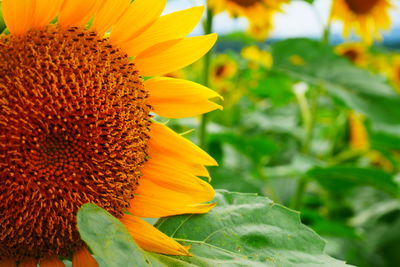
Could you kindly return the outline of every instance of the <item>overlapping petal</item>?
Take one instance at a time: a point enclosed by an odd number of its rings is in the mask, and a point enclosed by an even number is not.
[[[61,6],[62,5],[64,1],[62,0],[36,0],[35,5],[35,10],[33,14],[32,21],[32,28],[36,28],[37,29],[45,27],[47,24],[59,14]]]
[[[149,27],[150,25],[156,21],[162,12],[166,4],[166,0],[135,0],[124,14],[115,25],[111,33],[110,40],[113,44],[120,45],[135,38],[137,35]]]
[[[105,0],[96,15],[95,19],[93,23],[93,30],[97,32],[100,35],[102,35],[114,25],[121,17],[130,5],[131,1],[129,0]]]
[[[209,112],[216,109],[221,109],[223,107],[208,100],[212,98],[223,98],[217,93],[199,84],[185,80],[162,77],[147,80],[145,83],[146,88],[149,92],[150,95],[148,103],[154,107],[154,112],[161,116],[172,118],[181,118],[194,116]]]
[[[10,32],[15,35],[21,35],[28,31],[32,26],[33,15],[35,11],[35,1],[29,0],[2,0],[3,15],[4,19],[7,26]]]
[[[204,7],[200,6],[176,12],[160,17],[157,21],[141,34],[132,40],[126,43],[121,43],[120,46],[131,56],[137,56],[141,52],[155,44],[171,40],[182,38],[189,34],[198,23],[204,11]],[[183,20],[185,23],[181,24]]]
[[[84,247],[74,253],[72,260],[72,266],[75,267],[99,267],[98,263],[96,261],[87,249],[87,248]]]
[[[151,127],[151,138],[149,141],[149,149],[150,153],[159,153],[171,157],[179,159],[182,161],[187,162],[193,164],[200,164],[208,166],[214,166],[218,165],[216,161],[204,151],[200,148],[195,145],[188,140],[176,133],[165,125],[158,123],[153,123]]]
[[[149,251],[166,254],[173,255],[182,255],[189,256],[190,254],[186,248],[178,243],[174,240],[158,230],[151,225],[141,219],[134,216],[129,215],[125,215],[120,221],[125,225],[135,241],[141,247]]]
[[[135,59],[135,62],[142,76],[157,76],[180,69],[196,61],[207,53],[215,43],[217,39],[217,34],[211,34],[202,36],[185,38],[176,40],[172,40],[157,44],[147,49],[138,55]],[[153,63],[157,61],[157,65]]]
[[[96,12],[100,6],[101,1],[95,0],[84,0],[86,1],[78,0],[65,0],[62,5],[59,17],[59,24],[65,27],[78,26],[82,27]]]

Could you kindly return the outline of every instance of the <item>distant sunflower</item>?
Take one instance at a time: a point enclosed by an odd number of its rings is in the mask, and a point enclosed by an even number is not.
[[[260,39],[265,39],[273,28],[273,17],[277,12],[281,11],[282,4],[289,2],[289,0],[209,0],[209,4],[215,14],[226,11],[233,17],[246,17],[249,22],[249,31],[255,38]]]
[[[353,29],[357,35],[361,37],[362,40],[368,44],[372,43],[374,39],[381,39],[380,31],[389,29],[391,25],[391,22],[389,14],[389,10],[392,6],[390,0],[333,0],[332,13],[332,19],[336,19],[342,21],[344,24],[343,34],[347,39]]]
[[[236,61],[228,55],[224,54],[218,54],[220,55],[216,56],[212,63],[210,70],[210,79],[212,84],[213,84],[226,80],[233,78],[236,74],[238,70],[238,65]]]
[[[348,43],[344,43],[339,45],[335,47],[335,52],[340,55],[345,57],[349,60],[356,65],[361,66],[363,66],[367,64],[367,49],[368,49],[365,45],[361,43],[350,42]]]
[[[187,249],[140,218],[155,218],[187,213],[204,213],[213,208],[215,204],[204,203],[213,199],[214,191],[210,185],[196,176],[210,177],[204,166],[217,164],[208,154],[166,126],[151,120],[151,112],[170,118],[188,117],[201,114],[221,107],[208,100],[219,95],[199,84],[173,78],[157,77],[144,80],[142,76],[150,77],[162,75],[190,64],[206,53],[216,41],[216,35],[185,38],[202,17],[203,7],[197,7],[161,16],[166,0],[80,0],[3,0],[3,15],[11,35],[0,35],[0,267],[8,267],[20,262],[20,266],[64,266],[60,259],[72,257],[72,266],[97,266],[81,239],[76,226],[76,213],[83,204],[90,202],[103,207],[124,223],[137,243],[146,250],[173,255],[190,255]],[[91,27],[85,27],[87,21],[95,16]],[[58,16],[57,24],[48,24]]]

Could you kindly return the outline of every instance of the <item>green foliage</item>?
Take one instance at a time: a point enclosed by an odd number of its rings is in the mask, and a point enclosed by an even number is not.
[[[184,215],[160,219],[154,226],[185,245],[190,245],[193,257],[175,256],[169,256],[145,252],[138,247],[122,224],[115,218],[104,210],[92,204],[85,204],[78,213],[78,227],[82,238],[88,245],[94,254],[102,260],[105,266],[205,266],[324,266],[349,266],[328,256],[324,252],[325,242],[312,230],[301,224],[298,214],[264,197],[248,194],[232,193],[220,190],[215,200],[219,205],[209,213],[204,215]]]
[[[104,210],[91,203],[83,205],[77,216],[77,221],[78,227],[81,237],[86,243],[95,255],[100,257],[103,260],[107,267],[134,266],[148,266],[148,261],[143,253],[135,243],[127,230],[120,221]]]
[[[315,179],[325,187],[332,191],[340,193],[349,193],[349,190],[353,188],[357,185],[371,186],[383,191],[396,197],[399,195],[399,189],[398,184],[394,182],[393,177],[389,174],[381,170],[375,169],[354,167],[352,166],[333,166],[335,167],[321,168],[315,168],[307,172],[307,175]]]
[[[374,75],[365,70],[360,69],[351,64],[348,60],[334,54],[330,47],[319,42],[306,39],[291,39],[273,44],[274,68],[290,76],[295,79],[305,81],[316,86],[325,88],[328,92],[342,101],[349,107],[365,114],[372,120],[380,123],[395,124],[400,124],[400,98],[388,84],[380,76]],[[298,57],[301,62],[296,64],[292,58]]]

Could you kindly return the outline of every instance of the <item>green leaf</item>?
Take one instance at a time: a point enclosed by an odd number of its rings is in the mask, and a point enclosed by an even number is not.
[[[82,206],[77,215],[77,221],[78,227],[82,240],[86,242],[86,243],[95,255],[100,257],[108,267],[133,266],[149,266],[148,261],[142,251],[137,246],[126,228],[120,221],[103,209],[93,204],[88,203]]]
[[[349,107],[363,113],[374,121],[387,124],[400,124],[400,96],[396,94],[394,89],[386,83],[382,77],[374,75],[367,71],[358,68],[353,65],[347,60],[333,53],[332,48],[317,41],[306,39],[290,39],[273,44],[274,68],[292,77],[327,89],[329,93],[341,100]]]
[[[358,185],[371,186],[394,196],[398,196],[399,192],[398,185],[394,181],[391,175],[381,170],[375,169],[354,167],[350,166],[334,166],[336,167],[320,168],[315,168],[307,172],[307,176],[315,179],[322,185],[330,190],[340,193],[340,192],[344,193]]]
[[[274,203],[267,198],[251,194],[233,193],[219,190],[216,200],[218,206],[206,215],[188,215],[178,216],[161,219],[156,225],[160,230],[186,245],[191,245],[191,253],[196,256],[190,257],[175,257],[175,258],[197,266],[306,266],[310,267],[315,266],[349,266],[323,253],[325,243],[314,231],[301,224],[299,214],[280,205]]]
[[[286,75],[280,72],[275,71],[271,70],[267,71],[263,70],[265,74],[260,77],[258,82],[253,85],[254,79],[254,71],[251,71],[249,79],[253,82],[249,82],[249,91],[253,94],[257,96],[262,98],[266,98],[270,99],[272,104],[276,106],[282,106],[289,103],[294,97],[292,90],[292,80]]]
[[[299,214],[282,206],[275,204],[267,198],[249,194],[232,193],[223,191],[217,193],[216,199],[218,206],[206,215],[188,215],[178,216],[161,219],[155,226],[186,245],[191,245],[192,257],[176,256],[170,256],[145,252],[136,245],[121,222],[106,211],[92,204],[85,204],[78,213],[78,227],[82,238],[88,245],[96,257],[101,259],[106,267],[129,266],[150,266],[163,267],[172,266],[180,267],[199,266],[203,267],[214,266],[289,266],[307,266],[311,267],[321,266],[334,267],[349,266],[340,261],[334,259],[323,253],[325,242],[312,230],[301,224]]]
[[[261,158],[267,157],[275,153],[278,149],[276,144],[264,137],[260,136],[251,136],[249,135],[245,138],[239,135],[232,133],[227,132],[225,133],[214,134],[210,136],[211,142],[219,141],[221,143],[228,143],[232,145],[236,150],[247,156],[254,162],[259,162]]]

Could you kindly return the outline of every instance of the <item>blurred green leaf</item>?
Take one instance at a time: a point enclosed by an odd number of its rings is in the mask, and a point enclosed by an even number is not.
[[[357,68],[345,59],[333,53],[330,47],[319,42],[307,39],[290,39],[273,44],[274,68],[294,78],[319,86],[328,90],[328,92],[342,101],[349,107],[365,114],[372,120],[382,123],[391,124],[400,124],[400,96],[395,93],[394,89],[387,84],[380,76],[374,75],[367,71]]]
[[[389,174],[381,170],[348,166],[336,166],[334,167],[322,168],[318,167],[308,171],[306,175],[317,180],[322,185],[333,192],[344,193],[356,186],[370,186],[397,197],[399,193],[398,185],[394,181],[392,175]]]
[[[176,257],[197,266],[311,266],[349,266],[328,256],[323,252],[325,243],[315,232],[300,223],[299,214],[280,205],[274,203],[267,198],[249,194],[233,193],[220,190],[215,200],[219,204],[210,213],[203,215],[188,215],[178,216],[161,219],[156,225],[160,230],[180,241],[187,245],[191,245],[191,251],[196,257]]]
[[[349,238],[353,239],[355,238],[359,238],[359,236],[356,232],[354,228],[343,223],[344,222],[330,220],[324,217],[317,212],[312,210],[302,210],[301,215],[302,221],[307,223],[309,225],[319,234],[325,236],[332,236]]]
[[[292,80],[286,75],[280,72],[278,72],[271,70],[273,71],[265,71],[265,76],[264,74],[254,86],[252,83],[249,83],[250,89],[249,87],[250,92],[259,97],[265,98],[269,98],[274,105],[279,106],[286,104],[294,98],[294,94],[292,92]]]
[[[214,143],[218,141],[221,143],[227,143],[231,145],[238,151],[247,156],[255,163],[262,161],[262,159],[269,156],[277,151],[277,146],[271,141],[264,137],[260,136],[247,136],[244,139],[243,136],[232,133],[221,133],[219,134],[214,134],[210,136],[211,143]]]

